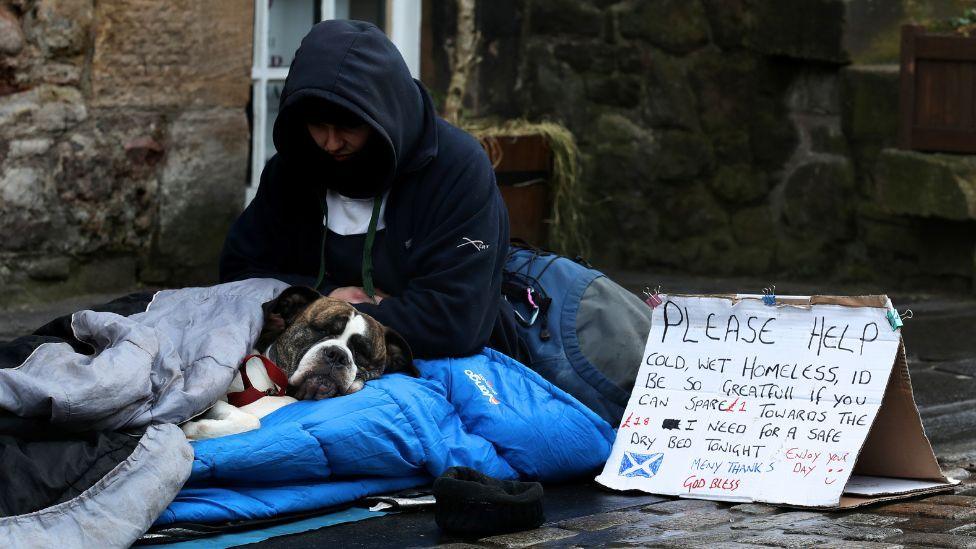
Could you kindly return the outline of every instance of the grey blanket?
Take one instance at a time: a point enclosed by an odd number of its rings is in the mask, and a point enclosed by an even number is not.
[[[83,311],[73,314],[71,325],[76,337],[95,346],[94,355],[77,354],[67,343],[44,343],[16,368],[0,369],[0,408],[17,416],[42,420],[74,431],[117,430],[142,432],[139,444],[129,457],[102,479],[74,499],[34,513],[0,518],[0,538],[16,547],[127,547],[149,528],[188,478],[194,453],[177,425],[207,410],[226,391],[243,357],[250,351],[262,328],[262,303],[272,299],[288,285],[271,279],[254,279],[211,287],[159,291],[145,311],[128,317],[106,312]]]

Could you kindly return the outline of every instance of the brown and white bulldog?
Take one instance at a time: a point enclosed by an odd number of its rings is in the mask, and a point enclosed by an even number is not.
[[[285,290],[275,299],[264,304],[264,325],[256,345],[258,351],[265,353],[284,373],[288,384],[286,396],[266,396],[239,408],[227,402],[226,396],[206,412],[181,426],[188,439],[213,438],[260,428],[260,418],[297,399],[317,400],[351,394],[361,390],[366,382],[377,378],[386,373],[399,372],[418,377],[409,346],[399,334],[343,301],[322,296],[310,288],[294,286]],[[252,358],[244,366],[247,379],[258,390],[273,395],[280,391],[259,361]],[[228,394],[244,390],[245,385],[240,370],[229,388]]]

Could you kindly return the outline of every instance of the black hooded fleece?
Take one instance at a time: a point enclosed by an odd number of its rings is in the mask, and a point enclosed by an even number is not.
[[[363,187],[389,193],[384,217],[385,229],[377,235],[372,254],[375,286],[391,295],[379,304],[359,304],[355,307],[402,334],[418,357],[462,356],[474,353],[487,344],[518,359],[518,344],[512,311],[500,294],[502,268],[507,254],[508,218],[487,156],[474,138],[437,117],[428,93],[411,76],[398,50],[376,26],[365,22],[337,20],[318,23],[302,41],[285,83],[273,137],[278,152],[265,166],[255,198],[232,227],[226,239],[220,263],[221,281],[267,276],[297,285],[313,286],[319,271],[322,248],[325,188],[340,187],[339,170],[316,150],[300,113],[309,101],[327,101],[347,109],[367,122],[373,129],[371,153],[382,169],[367,170]],[[332,233],[326,240],[327,276],[318,289],[325,294],[342,285],[361,285],[362,247]]]

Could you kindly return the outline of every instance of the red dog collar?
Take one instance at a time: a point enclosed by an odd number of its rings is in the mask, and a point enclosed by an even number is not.
[[[252,354],[245,357],[240,367],[240,372],[245,390],[226,394],[229,402],[232,406],[241,407],[252,403],[266,396],[285,396],[288,384],[287,378],[282,370],[270,359],[260,354]],[[249,360],[256,357],[260,359],[269,377],[275,386],[266,391],[262,391],[254,387],[249,380],[246,371],[246,365]]]

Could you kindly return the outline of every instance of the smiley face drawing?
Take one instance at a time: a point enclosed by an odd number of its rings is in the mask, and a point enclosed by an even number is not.
[[[845,468],[832,467],[828,467],[826,475],[823,482],[827,485],[831,485],[835,483],[838,479],[838,474],[843,472]],[[834,474],[836,476],[830,476]]]

